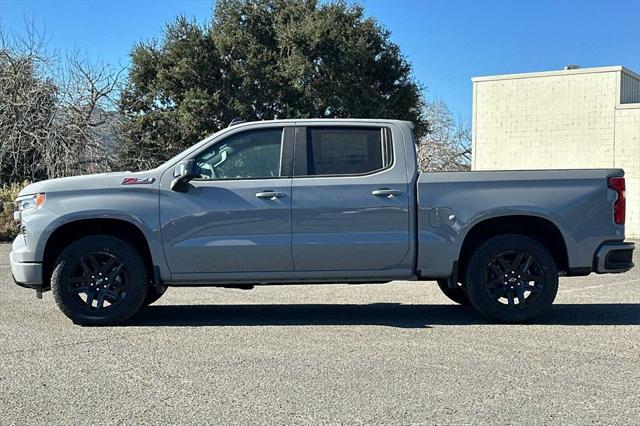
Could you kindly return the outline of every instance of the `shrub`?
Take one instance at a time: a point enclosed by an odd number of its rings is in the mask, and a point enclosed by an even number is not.
[[[18,183],[2,186],[0,186],[0,241],[12,241],[18,233],[18,227],[13,218],[14,202],[21,188],[22,188],[28,183],[26,182],[20,184]]]

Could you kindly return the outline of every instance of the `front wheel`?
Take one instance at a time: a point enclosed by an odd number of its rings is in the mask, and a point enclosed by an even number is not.
[[[545,247],[534,239],[521,235],[512,234],[495,237],[487,241],[475,250],[470,259],[466,272],[465,289],[470,302],[475,309],[485,316],[498,321],[515,323],[527,321],[540,315],[552,305],[558,290],[558,270],[553,257]]]
[[[56,260],[51,278],[51,286],[55,301],[63,313],[75,323],[82,325],[110,325],[123,322],[137,312],[142,305],[147,294],[147,278],[143,259],[136,249],[121,239],[104,235],[97,235],[83,238],[71,243]]]

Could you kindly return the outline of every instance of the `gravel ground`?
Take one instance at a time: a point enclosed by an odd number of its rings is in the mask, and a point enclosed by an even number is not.
[[[235,424],[276,423],[575,423],[638,424],[640,420],[640,267],[625,274],[563,279],[553,311],[532,325],[493,325],[445,299],[433,283],[396,282],[382,285],[263,286],[252,291],[172,288],[157,304],[145,309],[124,327],[86,328],[75,326],[58,311],[49,292],[39,302],[33,292],[13,285],[7,258],[10,245],[0,245],[0,424],[25,423],[231,423]]]

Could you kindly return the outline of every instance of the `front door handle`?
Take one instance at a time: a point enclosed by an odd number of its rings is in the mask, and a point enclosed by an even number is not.
[[[278,198],[281,198],[285,197],[285,194],[281,192],[269,191],[260,191],[262,192],[257,192],[255,195],[257,198],[274,200]]]
[[[384,188],[372,191],[372,195],[377,196],[391,198],[395,196],[398,196],[402,194],[402,191],[385,188]]]

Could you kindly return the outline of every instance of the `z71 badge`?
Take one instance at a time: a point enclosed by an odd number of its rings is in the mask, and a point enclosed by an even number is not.
[[[122,182],[121,181],[121,185],[131,185],[148,184],[152,184],[155,180],[155,178],[141,178],[127,177],[129,178],[124,178]]]

